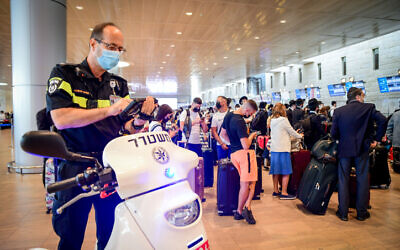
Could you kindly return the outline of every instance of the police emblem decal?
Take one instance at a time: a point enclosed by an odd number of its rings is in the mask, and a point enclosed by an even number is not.
[[[59,79],[53,79],[49,82],[48,93],[50,94],[54,93],[57,89],[61,82],[61,80]]]
[[[155,147],[152,152],[152,157],[153,155],[154,160],[161,164],[165,164],[169,162],[169,156],[167,152],[164,148],[160,147]]]

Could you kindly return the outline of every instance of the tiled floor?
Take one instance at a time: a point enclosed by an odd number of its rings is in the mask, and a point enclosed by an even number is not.
[[[270,178],[265,171],[263,177],[263,185],[265,192],[260,201],[255,201],[253,207],[254,214],[257,221],[257,225],[249,225],[242,221],[234,221],[232,217],[219,217],[216,212],[216,193],[215,188],[206,188],[206,195],[207,201],[203,204],[204,212],[203,220],[212,249],[357,249],[400,249],[400,175],[392,172],[392,184],[389,190],[371,190],[372,218],[364,222],[356,221],[354,211],[350,215],[350,221],[342,222],[334,215],[337,205],[337,194],[333,195],[326,216],[318,216],[310,214],[303,209],[300,201],[281,201],[270,196],[272,191]],[[51,227],[51,215],[45,214],[44,191],[40,175],[23,175],[7,173],[6,163],[11,160],[10,145],[10,130],[0,130],[0,249],[26,249],[38,247],[52,249],[56,248],[58,240]],[[89,220],[83,249],[94,249],[95,241],[95,229],[93,213]]]

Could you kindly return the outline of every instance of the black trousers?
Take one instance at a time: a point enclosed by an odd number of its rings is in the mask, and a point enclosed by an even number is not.
[[[101,199],[99,195],[84,198],[80,200],[64,210],[61,214],[57,214],[56,210],[61,206],[84,191],[79,187],[74,188],[62,191],[56,193],[56,198],[53,205],[53,214],[52,221],[54,230],[60,238],[58,249],[63,250],[70,250],[81,249],[90,210],[94,205],[96,224],[97,249],[104,249],[106,246],[112,231],[114,222],[114,215],[115,207],[122,201],[116,192],[105,199]],[[88,166],[77,165],[73,163],[61,161],[58,167],[58,175],[57,181],[73,177],[85,170]]]
[[[357,180],[357,193],[356,204],[357,214],[361,216],[365,215],[367,211],[368,205],[368,196],[369,184],[368,180],[369,166],[369,158],[368,151],[367,151],[358,156],[359,157],[341,158],[339,160],[339,166],[338,170],[339,184],[338,192],[339,198],[339,210],[342,215],[347,215],[349,206],[350,199],[349,192],[349,182],[352,163],[353,161],[355,164]]]

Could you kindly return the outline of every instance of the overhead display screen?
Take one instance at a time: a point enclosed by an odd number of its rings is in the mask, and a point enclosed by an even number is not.
[[[377,78],[381,94],[382,93],[391,92],[395,92],[400,91],[400,76],[390,76],[392,77],[387,77]]]
[[[331,96],[345,96],[346,94],[345,86],[341,84],[331,84],[333,85],[328,85],[328,89],[330,97]]]
[[[279,92],[272,92],[272,100],[276,102],[282,101],[281,100],[281,93]]]
[[[307,94],[308,98],[318,98],[322,97],[320,95],[320,91],[319,87],[313,87],[311,88],[307,88]]]
[[[297,99],[306,99],[306,90],[304,89],[297,89],[295,90],[296,98]]]
[[[365,88],[364,81],[357,81],[355,82],[347,82],[345,83],[346,89],[347,92],[351,87],[354,87],[362,89],[365,94]]]

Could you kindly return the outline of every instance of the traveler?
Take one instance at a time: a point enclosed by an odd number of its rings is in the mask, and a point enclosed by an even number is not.
[[[157,114],[155,118],[149,125],[149,132],[159,132],[166,131],[168,132],[170,137],[173,138],[179,130],[175,130],[175,128],[168,130],[166,126],[167,124],[171,119],[173,115],[173,111],[171,107],[166,104],[164,104],[159,107]]]
[[[0,122],[4,121],[5,119],[6,121],[6,116],[3,110],[1,110],[0,113]]]
[[[400,110],[394,112],[389,121],[386,132],[388,143],[392,144],[393,150],[393,165],[392,165],[395,172],[399,173],[400,171]]]
[[[222,128],[222,124],[225,116],[228,112],[228,107],[227,98],[223,96],[219,96],[216,103],[216,107],[219,111],[214,114],[212,119],[211,130],[213,137],[217,142],[217,156],[218,160],[225,158],[230,157],[230,142],[225,140],[219,136]]]
[[[336,101],[332,101],[331,104],[332,108],[331,106],[330,113],[329,112],[330,116],[330,118],[331,116],[332,118],[337,105],[337,102]]]
[[[180,130],[184,132],[187,142],[186,146],[188,150],[195,152],[199,157],[202,157],[200,131],[201,128],[205,134],[207,131],[207,126],[205,122],[205,117],[202,116],[200,112],[200,108],[202,104],[201,98],[195,97],[193,102],[189,109],[183,110],[179,118],[180,122]]]
[[[305,112],[303,110],[303,105],[304,101],[300,98],[296,100],[296,107],[292,112],[292,121],[293,127],[295,127],[299,124],[300,120],[303,120],[305,116]]]
[[[56,127],[66,142],[66,146],[70,151],[80,153],[84,155],[95,157],[102,163],[102,153],[107,143],[118,136],[121,129],[134,133],[142,129],[144,124],[155,108],[154,99],[149,96],[143,104],[140,116],[122,125],[118,115],[130,103],[129,94],[126,80],[106,71],[117,65],[120,55],[125,50],[123,46],[123,35],[119,28],[113,23],[102,23],[94,27],[89,42],[89,55],[79,64],[60,64],[54,67],[50,75],[46,96],[47,108]],[[104,249],[110,237],[114,222],[114,210],[121,200],[117,193],[101,200],[100,196],[87,197],[66,208],[60,215],[56,213],[58,208],[82,192],[81,186],[63,191],[57,192],[53,208],[53,227],[56,233],[60,238],[58,249],[80,249],[83,241],[89,213],[93,205],[96,213],[97,239],[97,249]],[[66,161],[61,161],[58,167],[57,181],[59,181],[74,177],[89,167],[93,167],[92,164],[81,163]]]
[[[289,107],[287,111],[287,117],[291,125],[292,127],[293,125],[293,112],[296,108],[296,102],[294,100],[290,100],[289,105]]]
[[[313,98],[309,100],[308,105],[309,110],[310,108],[309,115],[305,120],[309,119],[309,121],[310,127],[306,128],[307,127],[303,126],[304,132],[304,141],[308,149],[312,150],[311,149],[315,143],[325,135],[325,130],[324,132],[322,121],[323,123],[323,118],[317,113],[319,110],[319,106],[318,101],[314,98]]]
[[[370,213],[367,211],[369,187],[368,176],[369,159],[368,154],[370,147],[375,147],[377,143],[381,140],[385,132],[384,129],[386,119],[380,112],[376,110],[374,104],[364,103],[365,94],[360,88],[351,87],[347,94],[348,104],[339,108],[335,109],[331,131],[331,135],[335,140],[339,140],[338,151],[339,164],[338,169],[339,182],[338,189],[339,206],[336,214],[342,221],[348,221],[349,193],[349,181],[352,162],[355,163],[357,182],[357,197],[356,199],[357,219],[362,221],[370,217]],[[374,121],[377,125],[376,135],[374,134]]]
[[[221,135],[225,140],[229,140],[231,145],[231,156],[232,162],[239,172],[240,178],[240,188],[238,200],[238,206],[237,211],[234,216],[234,220],[240,220],[244,218],[249,224],[255,224],[256,222],[253,216],[251,208],[251,202],[254,195],[255,188],[255,184],[257,180],[257,164],[255,151],[249,149],[257,133],[248,134],[246,124],[243,116],[249,116],[254,114],[258,108],[256,103],[252,100],[249,100],[242,105],[239,109],[226,115],[222,124]]]
[[[239,104],[242,105],[246,102],[248,101],[248,100],[247,96],[242,96],[239,100]]]
[[[291,136],[300,139],[303,135],[298,133],[293,129],[288,120],[286,116],[285,106],[281,103],[277,103],[274,107],[271,122],[271,152],[270,173],[273,177],[273,197],[278,197],[283,200],[292,200],[297,197],[287,193],[287,188],[290,174],[292,174],[292,167],[290,155],[291,147]],[[278,188],[279,178],[280,175],[282,175],[282,192],[280,193]]]

